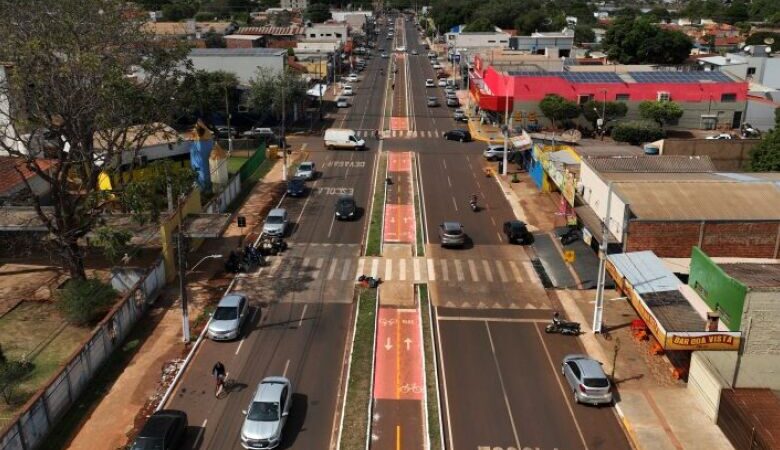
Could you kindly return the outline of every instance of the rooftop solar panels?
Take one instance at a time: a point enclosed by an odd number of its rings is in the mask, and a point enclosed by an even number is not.
[[[707,72],[703,71],[683,72],[659,71],[651,71],[647,72],[629,72],[629,75],[638,83],[678,83],[727,82],[733,82],[733,80],[725,74],[720,72]]]
[[[581,72],[543,71],[510,71],[508,75],[523,77],[559,77],[574,83],[622,83],[623,81],[616,73],[610,72]]]

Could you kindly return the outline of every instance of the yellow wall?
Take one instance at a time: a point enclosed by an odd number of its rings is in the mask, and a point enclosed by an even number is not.
[[[166,273],[168,282],[172,281],[177,275],[176,266],[176,248],[173,239],[179,224],[179,211],[162,219],[160,227],[160,231],[162,246],[162,252],[165,264]],[[183,218],[190,214],[201,213],[201,195],[200,190],[196,187],[186,199],[181,209],[183,213]],[[189,244],[189,250],[197,249],[202,244],[202,239],[191,239]]]

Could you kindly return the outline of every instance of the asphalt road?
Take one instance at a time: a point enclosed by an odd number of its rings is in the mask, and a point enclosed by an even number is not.
[[[353,128],[366,137],[368,145],[365,151],[325,150],[321,137],[290,136],[287,141],[294,147],[303,149],[305,160],[316,162],[318,175],[307,183],[307,195],[297,198],[283,197],[280,206],[288,210],[291,223],[288,233],[289,250],[279,256],[269,257],[270,265],[237,280],[234,290],[248,293],[255,316],[245,326],[242,338],[234,342],[203,342],[166,407],[180,409],[188,414],[190,424],[184,449],[240,449],[240,431],[244,418],[243,414],[260,380],[266,376],[284,375],[291,379],[294,391],[292,410],[285,429],[282,448],[301,449],[334,449],[338,430],[343,398],[348,339],[351,334],[354,312],[352,295],[356,265],[347,266],[358,259],[365,232],[372,180],[378,143],[370,134],[382,124],[382,93],[387,79],[379,71],[388,62],[376,56],[360,75],[350,107],[341,109],[330,120],[333,127]],[[357,220],[348,222],[334,221],[334,207],[337,196],[345,194],[354,195],[360,209]],[[211,368],[218,359],[224,363],[235,386],[224,398],[215,399]]]
[[[426,256],[446,261],[457,270],[446,281],[440,277],[428,283],[436,314],[435,321],[438,338],[440,383],[443,390],[444,435],[448,449],[502,449],[513,448],[566,449],[617,449],[630,448],[612,409],[575,405],[560,376],[560,361],[565,354],[583,352],[576,339],[544,335],[543,326],[552,314],[552,307],[531,264],[532,252],[520,246],[509,246],[502,233],[503,222],[515,218],[496,180],[485,175],[482,154],[486,143],[460,143],[441,139],[434,141],[427,139],[395,139],[392,143],[417,152],[422,190],[423,209],[427,232]],[[417,51],[419,63],[411,64],[408,82],[414,115],[409,122],[417,134],[431,129],[440,135],[450,129],[467,127],[451,119],[453,107],[426,107],[425,98],[435,94],[444,106],[443,88],[425,88],[425,78],[436,78],[414,26],[406,24],[407,49]],[[439,249],[437,227],[444,220],[461,222],[470,238],[464,249]],[[524,280],[519,283],[496,282],[510,273],[509,268],[516,268]],[[468,200],[476,192],[480,211],[471,211]],[[470,277],[479,282],[466,284],[460,279]],[[451,71],[451,65],[445,60],[440,63]]]

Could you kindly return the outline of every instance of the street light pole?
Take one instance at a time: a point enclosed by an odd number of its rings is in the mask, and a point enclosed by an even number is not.
[[[185,270],[186,258],[184,246],[183,230],[181,216],[183,212],[181,206],[181,201],[178,213],[179,215],[179,224],[177,241],[179,274],[179,284],[181,301],[182,315],[182,340],[185,344],[190,342],[190,329],[188,309],[188,301],[186,285],[186,274]]]
[[[283,155],[283,181],[287,181],[288,176],[287,171],[287,154],[285,138],[286,112],[286,102],[285,91],[286,77],[287,75],[285,67],[282,70],[281,86],[281,90],[282,104],[281,103],[282,116],[281,133],[280,142]]]
[[[225,103],[227,123],[228,141],[228,154],[232,156],[233,147],[233,143],[232,130],[230,124],[230,119],[231,113],[230,115],[228,96],[228,91],[227,86],[224,87],[225,97]]]
[[[607,252],[608,246],[609,226],[611,211],[611,199],[613,191],[612,180],[608,185],[608,194],[606,206],[606,216],[602,228],[602,241],[600,247],[600,257],[597,281],[597,290],[596,297],[593,320],[593,331],[598,334],[602,332],[603,313],[604,303],[604,296]]]
[[[504,95],[505,99],[505,118],[504,141],[503,156],[502,175],[506,176],[508,173],[508,147],[509,125],[509,109],[508,82],[504,81],[505,89]],[[506,79],[508,80],[508,75],[504,75],[507,77]]]

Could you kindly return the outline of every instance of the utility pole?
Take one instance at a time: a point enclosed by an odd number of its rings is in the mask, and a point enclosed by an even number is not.
[[[285,138],[286,112],[286,106],[285,88],[287,72],[285,67],[282,71],[281,86],[281,92],[282,102],[281,106],[282,112],[282,118],[281,133],[280,142],[283,154],[283,181],[287,181],[288,174],[287,173],[287,154]]]
[[[597,290],[596,297],[593,320],[593,329],[594,333],[601,333],[602,329],[604,301],[604,289],[606,269],[606,261],[608,245],[609,226],[611,211],[611,199],[613,191],[612,181],[610,181],[608,187],[608,196],[606,206],[606,216],[602,226],[602,241],[600,247],[600,257],[597,282]]]
[[[182,313],[182,339],[185,344],[190,342],[190,329],[188,309],[188,300],[186,282],[186,260],[185,241],[182,216],[184,212],[181,197],[178,203],[178,230],[177,239],[178,261],[178,271]]]
[[[229,108],[228,91],[227,86],[224,87],[225,97],[225,103],[227,123],[228,135],[228,154],[232,156],[233,146],[233,133],[230,124],[230,116],[231,116]]]
[[[504,84],[505,88],[504,96],[505,98],[505,112],[504,141],[503,156],[502,175],[506,176],[508,173],[508,147],[509,125],[509,106],[508,83],[507,81],[509,76],[507,73]]]

